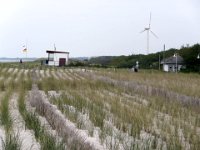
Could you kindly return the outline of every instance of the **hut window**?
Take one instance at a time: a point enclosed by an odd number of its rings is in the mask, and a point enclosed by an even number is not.
[[[49,61],[53,61],[54,59],[54,54],[53,53],[49,53]]]

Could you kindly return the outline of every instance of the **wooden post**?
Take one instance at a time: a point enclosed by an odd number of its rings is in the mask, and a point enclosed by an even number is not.
[[[159,55],[159,71],[160,69],[160,53]]]

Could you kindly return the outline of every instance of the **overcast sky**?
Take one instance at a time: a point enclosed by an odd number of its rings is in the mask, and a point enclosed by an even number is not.
[[[151,30],[158,35],[159,39],[157,39],[152,35],[150,35],[150,53],[161,51],[163,48],[163,44],[166,44],[166,48],[179,48],[184,44],[188,44],[192,45],[200,42],[200,0],[0,0],[0,57],[24,57],[25,54],[22,52],[23,46],[27,43],[29,57],[46,57],[46,49],[52,49],[55,42],[57,50],[70,51],[70,57],[110,55],[126,55],[142,53],[146,54],[146,33],[138,33],[148,26],[150,12],[152,13]]]

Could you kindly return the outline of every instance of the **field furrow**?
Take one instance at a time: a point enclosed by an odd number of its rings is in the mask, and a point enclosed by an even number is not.
[[[69,79],[74,80],[75,79],[72,73],[72,70],[66,69],[65,70],[66,75],[67,73],[68,78],[71,78]]]
[[[13,125],[14,123],[13,130],[14,134],[18,135],[18,137],[21,142],[21,150],[38,150],[40,149],[40,145],[36,140],[33,131],[31,130],[26,129],[25,123],[22,117],[19,112],[18,107],[18,98],[19,98],[17,94],[15,93],[14,93],[9,102],[9,108],[12,120],[13,120]]]
[[[38,71],[40,72],[40,75],[42,79],[45,78],[45,73],[44,72],[46,71],[43,70]]]
[[[64,70],[60,70],[61,75],[62,75],[65,80],[73,80]]]
[[[59,111],[55,105],[51,105],[48,101],[44,94],[41,93],[35,89],[33,89],[33,91],[31,95],[31,105],[37,108],[36,109],[36,110],[43,114],[51,125],[56,129],[60,135],[64,137],[69,146],[72,147],[76,145],[78,149],[103,149],[103,148],[95,139],[88,136],[87,132],[77,129],[75,125],[63,116],[63,114]],[[37,94],[37,98],[36,96]]]

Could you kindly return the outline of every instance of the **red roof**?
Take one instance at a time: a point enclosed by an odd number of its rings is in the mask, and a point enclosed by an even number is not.
[[[59,51],[47,50],[46,53],[60,53],[69,54],[69,52],[61,51]]]

